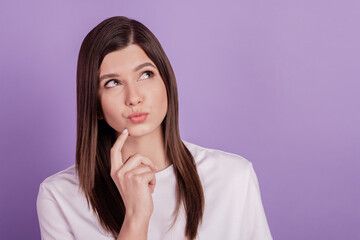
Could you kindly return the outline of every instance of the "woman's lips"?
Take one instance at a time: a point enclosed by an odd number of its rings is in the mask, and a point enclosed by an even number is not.
[[[148,113],[142,112],[135,112],[131,114],[130,114],[128,118],[129,118],[131,122],[135,123],[139,123],[145,121],[147,117]]]

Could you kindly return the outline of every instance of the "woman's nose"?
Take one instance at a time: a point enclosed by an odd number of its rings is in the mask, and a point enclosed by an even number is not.
[[[138,90],[135,86],[132,86],[128,85],[127,88],[127,94],[126,101],[126,105],[131,106],[133,106],[139,104],[143,101],[143,97],[140,94]]]

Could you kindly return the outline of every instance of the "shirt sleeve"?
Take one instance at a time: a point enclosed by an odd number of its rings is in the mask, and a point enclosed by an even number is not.
[[[259,185],[257,177],[255,172],[251,163],[249,164],[248,179],[248,187],[246,193],[243,212],[243,215],[241,223],[242,235],[239,239],[254,240],[272,240],[272,238],[262,203]]]
[[[43,182],[40,186],[38,195],[37,200],[37,210],[39,223],[40,227],[41,237],[42,240],[75,240],[75,238],[71,231],[69,224],[62,211],[59,205],[53,196],[51,192]]]

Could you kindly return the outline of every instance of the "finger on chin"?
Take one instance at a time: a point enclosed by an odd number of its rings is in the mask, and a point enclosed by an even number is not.
[[[123,165],[121,153],[122,148],[129,134],[129,133],[126,128],[119,136],[112,147],[111,152],[111,168],[117,170]]]

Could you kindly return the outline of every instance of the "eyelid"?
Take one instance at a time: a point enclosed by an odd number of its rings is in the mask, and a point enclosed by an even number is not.
[[[141,77],[144,73],[148,73],[149,74],[149,78],[153,77],[154,75],[154,71],[150,70],[146,70],[142,72],[141,71],[140,77],[141,79]]]
[[[119,85],[120,84],[122,83],[117,79],[109,79],[109,80],[105,82],[104,87],[107,87],[107,86],[108,83],[112,81],[116,81]],[[109,88],[110,88],[112,87],[108,87]]]

